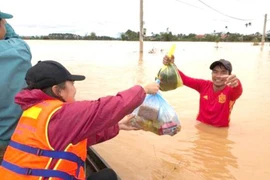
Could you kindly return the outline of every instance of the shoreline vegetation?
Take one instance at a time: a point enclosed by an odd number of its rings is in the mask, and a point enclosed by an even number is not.
[[[255,44],[261,42],[262,35],[258,32],[251,34],[247,34],[245,35],[237,33],[233,33],[227,32],[228,33],[218,32],[214,32],[210,34],[196,34],[192,33],[188,34],[173,34],[167,31],[168,32],[161,32],[157,34],[152,33],[151,36],[146,36],[144,33],[143,41],[184,41],[217,42],[252,42]],[[120,37],[117,38],[108,36],[98,36],[93,32],[89,34],[82,36],[76,34],[68,33],[52,33],[48,35],[38,36],[21,36],[22,39],[29,40],[33,39],[34,40],[108,40],[131,41],[139,41],[139,33],[131,30],[127,30],[126,32],[120,34]],[[266,36],[265,41],[270,41],[270,31],[268,31]]]

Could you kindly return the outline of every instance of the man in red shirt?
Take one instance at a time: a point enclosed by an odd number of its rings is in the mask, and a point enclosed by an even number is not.
[[[199,112],[197,116],[197,120],[202,122],[208,124],[218,127],[225,127],[229,126],[230,119],[230,115],[236,100],[241,96],[242,92],[242,86],[240,81],[235,75],[231,74],[232,70],[232,66],[230,62],[221,58],[220,60],[214,62],[209,66],[212,71],[212,81],[194,78],[189,77],[179,70],[178,70],[181,77],[184,85],[189,87],[199,92],[200,93],[200,97]],[[166,56],[163,59],[163,64],[167,65],[170,63],[174,63],[174,56],[170,57]]]

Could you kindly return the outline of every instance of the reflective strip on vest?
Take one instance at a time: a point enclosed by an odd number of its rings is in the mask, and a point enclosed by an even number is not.
[[[9,146],[13,147],[14,148],[18,149],[25,152],[39,156],[43,156],[52,158],[57,159],[63,159],[71,161],[77,163],[78,168],[77,166],[76,176],[78,177],[79,173],[80,167],[84,168],[84,162],[81,158],[74,154],[69,152],[58,151],[42,150],[44,149],[35,148],[25,145],[12,141],[10,141]]]
[[[58,151],[51,146],[48,137],[48,125],[53,114],[63,106],[63,102],[56,100],[46,100],[31,107],[24,111],[13,134],[9,145],[5,153],[2,166],[0,166],[0,178],[5,177],[2,179],[21,179],[25,180],[30,179],[42,179],[45,177],[51,179],[63,179],[68,180],[81,179],[85,179],[84,164],[87,152],[86,150],[87,144],[87,139],[84,140],[74,145],[69,143],[64,150]]]
[[[52,177],[59,178],[66,180],[78,180],[73,176],[72,176],[67,173],[61,171],[53,170],[38,169],[24,168],[18,166],[8,162],[4,160],[3,159],[1,166],[11,171],[15,172],[19,174],[24,175],[40,176],[48,178]]]

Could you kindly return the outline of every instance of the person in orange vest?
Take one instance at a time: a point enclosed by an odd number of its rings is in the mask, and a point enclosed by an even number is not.
[[[96,100],[75,101],[76,89],[74,85],[74,81],[84,80],[86,76],[78,75],[73,75],[61,64],[55,61],[49,60],[44,61],[40,61],[34,66],[29,69],[26,74],[25,79],[28,86],[15,96],[15,102],[21,106],[23,113],[13,134],[4,156],[0,169],[1,179],[7,180],[28,179],[26,180],[49,179],[55,180],[58,179],[86,179],[84,169],[84,164],[87,153],[87,147],[110,139],[114,137],[118,134],[120,129],[127,130],[134,129],[130,124],[131,117],[129,114],[144,101],[146,94],[154,94],[158,92],[159,88],[159,84],[155,82],[150,83],[144,86],[136,85],[113,96],[102,97]],[[103,174],[91,176],[87,179],[108,179],[112,180],[118,178],[113,170],[107,169]]]

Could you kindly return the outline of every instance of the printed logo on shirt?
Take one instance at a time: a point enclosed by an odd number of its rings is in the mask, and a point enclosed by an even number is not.
[[[208,96],[206,95],[202,97],[205,99],[208,100]]]
[[[218,98],[219,98],[219,103],[223,103],[222,104],[226,102],[226,95],[225,95],[222,93],[221,93]]]

